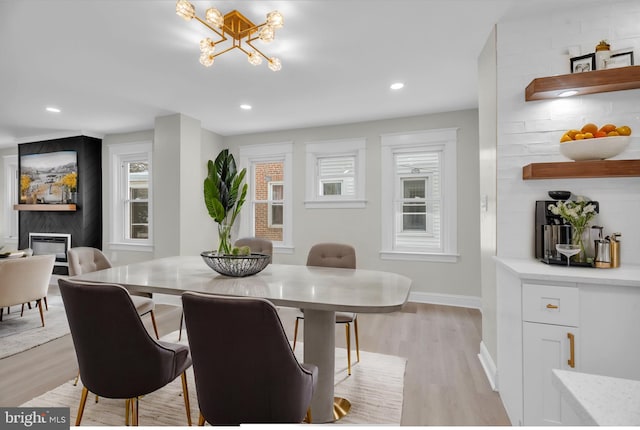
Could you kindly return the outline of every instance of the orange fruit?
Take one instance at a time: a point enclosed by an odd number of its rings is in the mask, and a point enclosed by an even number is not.
[[[628,136],[631,134],[631,130],[630,127],[626,126],[622,126],[615,129],[615,131],[617,131],[619,135],[624,136]]]
[[[607,137],[607,132],[606,132],[601,129],[602,130],[597,131],[594,135],[595,138],[598,138]]]
[[[561,143],[563,143],[568,141],[572,141],[572,138],[567,134],[565,134],[561,137],[560,142]]]
[[[576,140],[581,140],[585,139],[585,135],[581,133],[577,134],[576,134],[574,138]]]
[[[566,136],[567,134],[571,139],[575,139],[575,135],[580,133],[580,131],[579,130],[571,129],[566,132]]]
[[[585,132],[584,134],[584,138],[587,139],[593,138],[594,137],[593,133],[589,132]]]
[[[620,136],[620,134],[616,131],[612,131],[608,133],[607,136]]]
[[[610,124],[605,124],[598,130],[607,133],[608,133],[615,130],[616,129],[616,125]]]
[[[583,134],[584,133],[589,132],[593,134],[594,133],[598,131],[598,127],[594,124],[592,123],[588,123],[584,125],[581,130]]]

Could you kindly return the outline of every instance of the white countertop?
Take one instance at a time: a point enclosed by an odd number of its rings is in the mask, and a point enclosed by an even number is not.
[[[515,274],[522,279],[549,281],[555,281],[572,282],[588,284],[601,284],[605,283],[608,285],[640,287],[640,265],[621,265],[620,267],[611,269],[602,269],[583,267],[570,267],[546,264],[534,259],[521,259],[498,257],[494,257],[497,263]]]
[[[572,371],[553,369],[553,383],[559,390],[562,396],[572,408],[580,420],[582,425],[617,426],[640,426],[640,381],[589,374]]]

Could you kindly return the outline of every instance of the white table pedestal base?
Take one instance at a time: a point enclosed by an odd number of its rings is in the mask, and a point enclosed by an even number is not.
[[[318,381],[311,405],[311,411],[313,423],[325,423],[334,421],[334,383],[335,361],[335,312],[305,309],[304,314],[304,362],[316,365],[318,369]]]

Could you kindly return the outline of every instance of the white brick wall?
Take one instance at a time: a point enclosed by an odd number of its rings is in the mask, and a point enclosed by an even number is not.
[[[601,212],[594,222],[604,226],[607,234],[617,231],[622,232],[621,259],[623,264],[640,264],[640,178],[541,180],[522,181],[522,167],[533,162],[569,161],[559,153],[559,139],[565,130],[579,128],[585,123],[629,125],[634,131],[629,148],[616,158],[623,159],[640,159],[640,89],[606,93],[554,100],[524,102],[524,89],[534,78],[569,73],[569,49],[579,49],[581,54],[593,52],[596,45],[602,39],[608,40],[613,49],[633,48],[635,64],[640,64],[640,1],[634,0],[587,8],[575,8],[554,14],[498,24],[498,164],[498,255],[506,257],[527,258],[533,257],[534,201],[548,199],[548,190],[568,190],[601,202]]]

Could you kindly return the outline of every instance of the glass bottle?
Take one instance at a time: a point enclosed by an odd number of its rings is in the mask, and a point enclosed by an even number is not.
[[[610,46],[605,40],[601,40],[595,48],[596,70],[602,70],[606,68],[606,62],[610,57]]]

